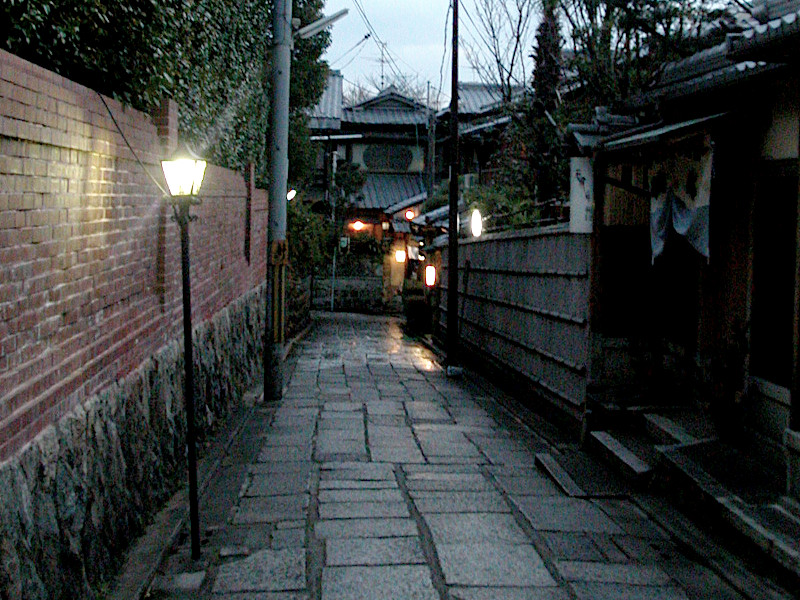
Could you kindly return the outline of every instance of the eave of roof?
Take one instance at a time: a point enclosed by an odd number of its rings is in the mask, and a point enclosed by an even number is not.
[[[731,85],[738,84],[751,80],[757,76],[773,72],[785,67],[783,64],[749,61],[743,61],[701,74],[693,78],[674,81],[654,88],[635,97],[629,102],[629,107],[638,108],[650,105],[657,101],[675,100],[707,92],[719,90]]]
[[[423,202],[427,199],[427,192],[425,191],[420,193],[387,207],[385,211],[387,215],[393,215]]]
[[[726,43],[728,56],[735,59],[758,58],[779,52],[783,55],[797,59],[796,46],[788,49],[785,44],[796,39],[800,34],[800,10],[795,10],[771,20],[764,24],[755,27],[740,34],[729,36]]]
[[[358,208],[383,210],[416,195],[421,194],[424,190],[424,183],[422,177],[417,174],[378,174],[372,173],[366,175],[366,181],[359,196],[354,204]]]
[[[382,109],[378,108],[364,109],[349,109],[344,109],[342,117],[342,122],[351,124],[374,125],[427,125],[428,116],[425,112],[396,109]]]
[[[673,135],[685,132],[722,117],[728,113],[719,113],[681,122],[653,127],[647,130],[643,131],[639,129],[634,133],[629,132],[621,137],[618,135],[603,139],[600,143],[600,147],[607,151],[615,151],[629,149],[634,147],[638,147],[657,142]]]

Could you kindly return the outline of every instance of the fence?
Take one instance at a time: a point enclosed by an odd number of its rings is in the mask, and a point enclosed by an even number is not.
[[[561,231],[525,230],[490,235],[468,241],[462,240],[459,247],[459,317],[461,342],[473,356],[484,358],[531,381],[543,395],[559,403],[567,412],[577,415],[586,397],[586,373],[589,354],[588,315],[590,244],[589,235]],[[443,252],[442,294],[439,308],[443,327],[447,327],[447,248]]]

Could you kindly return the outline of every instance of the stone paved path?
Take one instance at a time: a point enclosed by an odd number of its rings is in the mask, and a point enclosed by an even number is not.
[[[491,394],[464,380],[448,380],[431,352],[404,337],[396,320],[341,315],[321,317],[313,333],[295,349],[284,400],[278,407],[260,409],[250,437],[257,445],[225,484],[240,491],[227,504],[213,493],[202,504],[206,540],[201,561],[189,561],[185,541],[168,556],[150,593],[150,598],[210,598],[216,600],[446,600],[539,600],[586,599],[643,600],[734,599],[742,597],[699,561],[681,553],[680,547],[629,498],[583,499],[566,496],[535,464],[535,453],[549,450],[544,440],[504,422],[491,407]]]

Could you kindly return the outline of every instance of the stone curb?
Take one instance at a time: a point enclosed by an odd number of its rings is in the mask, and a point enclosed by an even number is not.
[[[175,493],[155,517],[142,536],[138,538],[130,549],[120,570],[112,592],[106,596],[106,600],[142,600],[156,576],[158,568],[165,558],[168,551],[175,543],[188,520],[188,505],[187,490],[183,487]],[[244,408],[239,414],[239,421],[233,425],[223,444],[218,444],[212,447],[212,453],[200,460],[198,464],[198,494],[201,499],[230,449],[239,437],[252,412],[254,404],[263,404],[263,392],[254,392],[261,386],[257,386],[244,395],[242,404]],[[306,336],[313,326],[313,320],[284,346],[283,360],[285,361],[297,343]]]
[[[163,509],[156,515],[153,522],[135,543],[127,555],[114,590],[106,599],[110,600],[140,600],[148,590],[162,561],[175,542],[188,519],[188,506],[187,491],[184,487],[174,494]],[[246,407],[240,414],[240,419],[229,433],[223,444],[215,446],[211,454],[200,460],[198,466],[199,478],[198,495],[202,498],[213,476],[217,471],[230,448],[239,436],[252,410]],[[255,397],[251,392],[245,395],[245,403],[249,397]]]

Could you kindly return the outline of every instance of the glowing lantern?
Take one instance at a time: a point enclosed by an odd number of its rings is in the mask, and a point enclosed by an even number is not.
[[[476,209],[472,211],[471,220],[471,230],[474,237],[481,237],[483,227],[481,213]]]
[[[428,287],[434,286],[436,281],[436,269],[434,265],[428,265],[425,269],[425,282]]]

